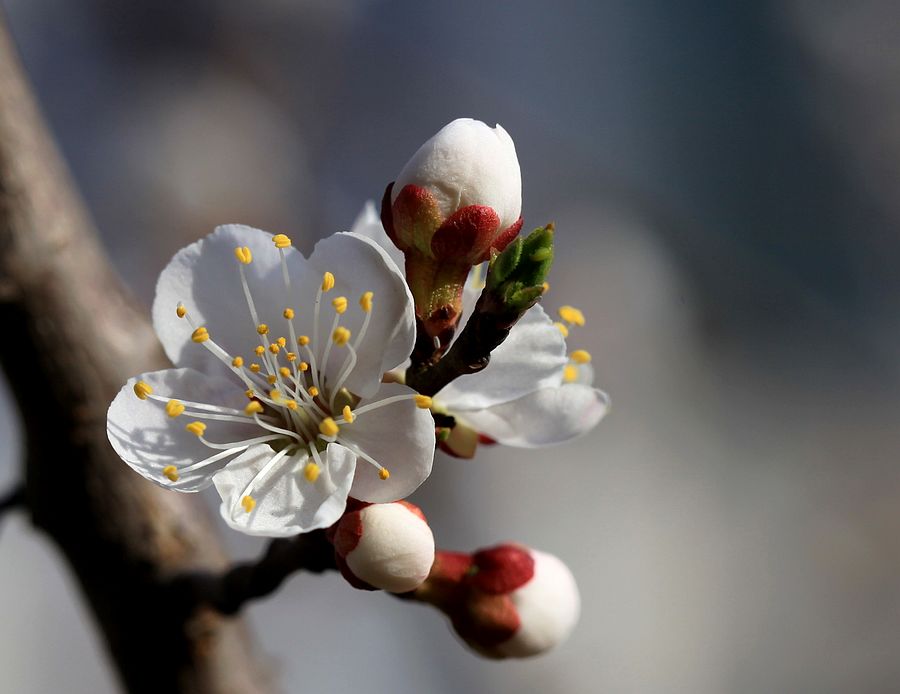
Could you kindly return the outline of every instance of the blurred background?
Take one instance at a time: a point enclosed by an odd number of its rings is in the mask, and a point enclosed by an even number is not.
[[[612,395],[613,413],[589,436],[552,452],[486,449],[472,462],[438,456],[433,477],[412,499],[426,510],[441,547],[471,549],[512,538],[561,556],[575,571],[584,597],[581,623],[567,645],[529,662],[486,662],[465,651],[436,612],[355,590],[334,576],[294,576],[277,595],[250,608],[248,616],[285,692],[617,692],[636,693],[881,692],[900,691],[900,194],[900,4],[891,1],[785,0],[763,2],[571,1],[183,0],[0,0],[42,105],[119,271],[149,307],[157,274],[177,249],[229,220],[289,233],[305,252],[323,235],[348,228],[366,199],[379,197],[420,143],[456,116],[502,123],[516,141],[524,177],[526,228],[554,219],[559,248],[545,307],[577,304],[589,319],[569,344],[592,351],[598,383]],[[0,533],[0,690],[19,693],[116,691],[107,656],[66,568],[52,546],[19,515],[4,519]],[[21,454],[15,414],[4,389],[0,406],[0,489],[18,480]],[[221,526],[236,556],[255,556],[263,544]]]

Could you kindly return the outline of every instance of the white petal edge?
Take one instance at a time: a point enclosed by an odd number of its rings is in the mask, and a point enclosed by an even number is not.
[[[344,513],[356,463],[356,456],[345,447],[330,443],[323,455],[323,464],[318,479],[311,483],[302,474],[308,458],[304,455],[284,458],[264,477],[255,484],[251,494],[256,506],[249,513],[245,511],[241,503],[247,485],[275,455],[275,451],[265,445],[254,446],[214,475],[213,480],[221,498],[220,514],[229,526],[248,535],[271,537],[287,537],[330,526]]]
[[[603,391],[579,384],[566,384],[560,387],[542,389],[513,401],[482,410],[465,412],[457,416],[463,422],[499,443],[515,447],[534,448],[553,445],[568,441],[589,432],[608,412],[610,404],[609,398]]]
[[[373,201],[368,200],[356,218],[350,230],[351,233],[370,239],[383,248],[398,268],[403,268],[405,264],[405,259],[403,254],[392,242],[384,229],[380,216]]]
[[[187,413],[171,419],[165,412],[165,403],[150,399],[142,400],[134,394],[134,385],[141,380],[153,388],[154,394],[169,398],[190,400],[242,410],[247,402],[239,383],[210,377],[192,369],[168,369],[142,374],[129,380],[122,388],[109,407],[107,418],[107,436],[116,453],[134,470],[147,479],[161,486],[184,492],[195,492],[211,485],[213,474],[228,462],[228,457],[196,471],[182,474],[175,483],[163,476],[163,469],[170,465],[180,468],[205,459],[219,452],[206,446],[184,428],[193,418]],[[251,420],[248,424],[202,420],[208,427],[206,435],[211,441],[224,442],[242,440],[265,433]]]

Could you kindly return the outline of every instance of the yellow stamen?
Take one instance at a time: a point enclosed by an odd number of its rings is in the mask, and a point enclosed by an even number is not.
[[[297,338],[297,342],[299,346],[304,346],[308,345],[310,341],[309,337],[305,335],[302,335]]]
[[[146,400],[148,396],[153,393],[153,389],[150,385],[143,381],[138,381],[133,387],[133,391],[138,398],[142,400]]]
[[[348,305],[348,301],[346,297],[340,296],[332,300],[332,305],[338,314],[343,314],[346,310]]]
[[[334,437],[339,433],[340,429],[333,418],[327,416],[319,425],[319,430],[322,435],[330,437]]]
[[[290,376],[291,372],[289,368],[285,367],[280,367],[279,372],[282,376],[286,378]]]
[[[563,323],[559,322],[555,322],[554,325],[559,331],[563,336],[564,338],[569,336],[569,330],[567,326]]]
[[[255,400],[247,404],[247,405],[244,409],[245,414],[249,416],[255,414],[262,413],[264,409],[262,404]]]
[[[165,407],[166,414],[171,418],[177,417],[183,413],[186,407],[178,400],[173,399],[168,401]]]
[[[343,346],[347,344],[351,336],[351,332],[347,329],[341,326],[336,328],[332,336],[334,343],[339,346]]]
[[[292,352],[287,352],[286,355],[287,360],[291,362],[295,361],[297,357],[296,353]]]
[[[199,437],[203,435],[207,427],[203,422],[198,421],[194,421],[186,425],[185,428],[187,431]]]
[[[549,291],[550,287],[549,283],[545,281],[542,285],[542,293],[545,294]]]
[[[274,385],[277,381],[277,376],[271,374],[267,376],[267,381],[270,385]]]
[[[289,400],[285,402],[285,405],[288,409],[293,410],[297,410],[298,406],[298,403],[294,400]]]
[[[257,326],[257,330],[258,334],[263,335],[264,335],[268,334],[269,330],[269,328],[267,324],[262,323]]]
[[[354,421],[355,417],[349,405],[345,405],[343,408],[342,413],[345,422],[350,423]]]
[[[162,469],[162,474],[172,482],[178,481],[179,477],[177,472],[177,468],[173,465],[167,465]]]
[[[209,334],[207,328],[201,326],[194,330],[192,334],[191,339],[196,343],[203,343],[209,339]]]
[[[280,345],[276,342],[269,345],[269,350],[272,354],[276,354],[278,353],[280,349]]]
[[[176,313],[177,317],[182,318],[184,318],[187,313],[187,309],[186,308],[183,304],[179,304],[176,308]]]
[[[269,397],[274,401],[279,401],[282,397],[282,395],[280,391],[276,389],[274,389],[269,392]]]
[[[382,468],[379,472],[379,476],[382,481],[386,480],[390,477],[390,473],[388,469],[386,468]]]
[[[250,367],[248,368],[254,373],[258,373],[260,370],[260,365],[256,363],[251,363]]]
[[[306,362],[301,361],[298,368],[302,372],[306,372],[309,368],[309,364]]]
[[[335,283],[335,279],[334,275],[330,272],[326,271],[323,276],[321,287],[323,292],[328,292],[333,288]]]
[[[261,356],[263,355],[265,351],[265,347],[261,345],[257,345],[259,346],[255,347],[254,351],[257,356]]]
[[[320,468],[316,463],[312,462],[308,462],[304,468],[303,474],[306,480],[312,483],[316,481],[320,473]]]
[[[571,383],[577,380],[578,375],[578,371],[577,367],[570,364],[564,367],[563,380],[568,383]]]
[[[239,247],[234,250],[235,255],[239,262],[246,265],[252,263],[252,254],[249,248],[245,246],[246,247]]]
[[[232,366],[238,368],[242,367],[244,363],[243,357],[237,356],[233,358],[232,362]]]
[[[314,398],[318,396],[319,394],[319,389],[314,386],[310,386],[308,390],[309,395]]]
[[[572,306],[566,305],[559,308],[558,312],[561,318],[567,323],[579,326],[585,326],[585,321],[584,314],[578,309]]]
[[[293,319],[295,315],[294,309],[290,308],[285,308],[283,312],[283,317],[288,320]]]
[[[420,394],[416,394],[414,397],[415,403],[418,408],[425,409],[430,409],[433,403],[432,398],[428,396]]]
[[[371,312],[372,308],[374,292],[370,291],[366,291],[361,297],[359,302],[361,307],[363,311],[367,313]]]
[[[586,364],[591,362],[591,356],[589,352],[585,350],[576,350],[571,353],[570,358],[578,364]]]
[[[248,398],[252,399],[256,396],[254,391],[251,389],[245,390],[245,394]]]
[[[241,501],[241,505],[245,512],[249,514],[253,511],[256,505],[255,499],[251,496],[248,495],[243,497]]]
[[[287,342],[286,338],[282,336],[282,337],[277,338],[276,342],[279,346],[283,348],[285,347]]]
[[[290,247],[292,243],[290,238],[284,234],[277,234],[272,239],[275,246],[280,249]]]

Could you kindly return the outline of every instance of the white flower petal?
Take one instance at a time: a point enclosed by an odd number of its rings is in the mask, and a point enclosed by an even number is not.
[[[303,454],[284,458],[276,463],[272,469],[255,483],[250,495],[256,504],[249,513],[243,507],[242,500],[248,485],[276,454],[268,445],[254,446],[215,475],[213,480],[222,500],[220,512],[224,520],[233,528],[246,534],[271,537],[286,537],[332,525],[343,514],[356,463],[356,456],[344,446],[329,444],[323,456],[323,466],[317,480],[311,484],[302,473],[309,458]]]
[[[537,390],[558,386],[561,382],[563,368],[567,362],[565,341],[562,335],[539,305],[535,305],[525,313],[512,329],[506,340],[492,352],[490,363],[483,371],[458,378],[443,388],[436,396],[437,401],[452,412],[478,410],[514,400]]]
[[[167,416],[164,403],[150,399],[142,400],[135,395],[133,388],[138,381],[143,381],[152,387],[155,395],[239,409],[244,407],[247,401],[239,383],[212,378],[192,369],[170,369],[140,375],[129,380],[114,399],[108,411],[107,434],[114,449],[129,466],[146,478],[162,486],[186,492],[194,492],[209,486],[213,473],[228,463],[228,458],[191,472],[179,472],[179,479],[173,483],[161,472],[169,465],[181,468],[208,458],[220,452],[206,446],[193,434],[186,431],[184,426],[195,419],[188,412],[174,418]],[[238,441],[264,434],[254,422],[238,423],[203,420],[208,426],[205,436],[211,441],[220,442]]]
[[[221,374],[224,367],[201,345],[191,341],[192,330],[187,320],[176,317],[176,306],[183,301],[192,321],[207,328],[211,338],[233,356],[241,355],[249,364],[259,340],[242,288],[239,266],[243,267],[258,313],[259,321],[271,325],[274,332],[285,324],[281,314],[286,305],[286,293],[282,278],[279,255],[269,233],[241,225],[224,225],[216,228],[214,233],[180,250],[162,272],[158,281],[152,314],[154,326],[169,358],[178,366],[188,366],[207,373]],[[289,249],[287,256],[293,275],[303,275],[305,261],[298,252]],[[254,258],[250,264],[241,266],[233,253],[236,247],[249,247]]]
[[[404,254],[395,246],[386,233],[375,205],[372,200],[367,201],[351,227],[351,233],[364,237],[376,242],[380,247],[384,249],[398,267],[402,269],[405,264]]]
[[[318,283],[326,270],[334,274],[335,288],[328,293],[320,324],[320,334],[329,339],[334,312],[329,301],[336,296],[346,296],[349,303],[348,311],[341,316],[341,324],[351,331],[353,342],[362,327],[364,315],[357,302],[367,290],[374,293],[370,322],[363,340],[358,349],[358,361],[345,385],[350,391],[365,398],[377,392],[383,373],[401,364],[411,353],[415,338],[415,316],[412,297],[403,275],[384,249],[372,240],[347,232],[341,232],[319,241],[308,261],[315,269]],[[331,356],[325,372],[332,383],[344,363],[345,349],[336,347],[331,349]],[[308,294],[310,290],[304,288],[303,293]]]
[[[404,400],[361,414],[353,423],[342,427],[341,436],[388,469],[390,476],[388,480],[380,480],[378,469],[364,460],[359,460],[351,495],[363,501],[378,503],[401,499],[412,493],[430,474],[433,462],[435,441],[434,422],[429,411],[417,407],[412,399]],[[383,384],[377,395],[365,404],[394,396],[414,393],[410,388],[399,384]]]
[[[604,392],[584,385],[568,384],[555,388],[546,388],[526,395],[514,401],[481,410],[461,413],[458,418],[481,433],[502,444],[526,448],[546,446],[564,442],[586,433],[600,421],[609,409],[609,399]]]

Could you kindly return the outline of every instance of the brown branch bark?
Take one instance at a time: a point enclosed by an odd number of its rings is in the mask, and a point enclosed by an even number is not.
[[[0,357],[20,409],[26,444],[25,499],[33,522],[56,542],[68,561],[103,632],[124,686],[135,692],[264,692],[270,689],[255,662],[244,627],[183,594],[176,576],[199,571],[222,572],[226,558],[196,499],[158,489],[129,470],[113,452],[104,433],[107,404],[130,375],[166,365],[143,310],[134,308],[98,243],[89,220],[39,114],[0,15],[0,324],[4,326]]]

